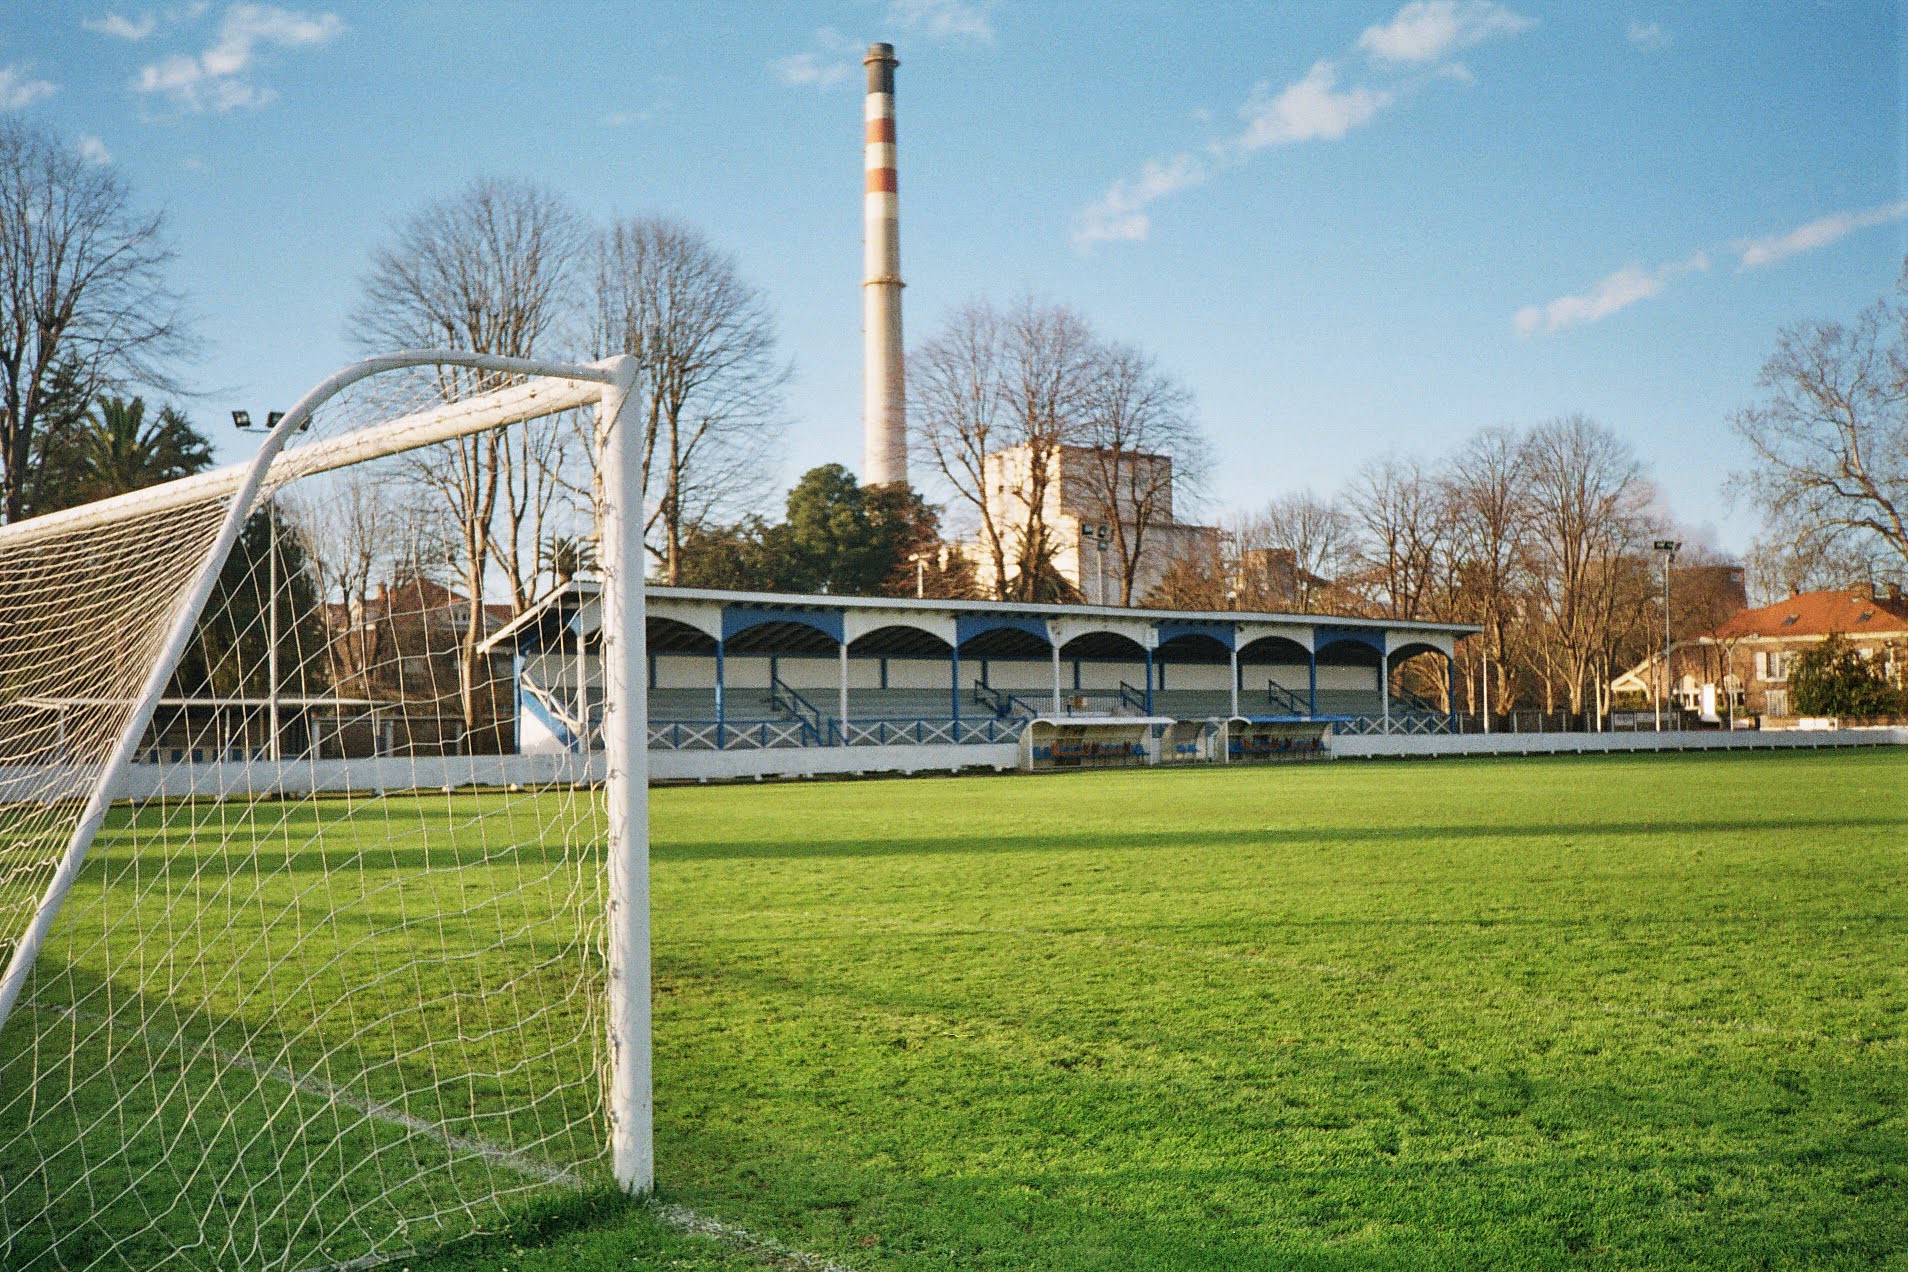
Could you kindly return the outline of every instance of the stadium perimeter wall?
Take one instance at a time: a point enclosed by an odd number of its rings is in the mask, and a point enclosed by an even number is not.
[[[605,776],[605,757],[601,751],[587,755],[557,754],[426,757],[338,760],[245,761],[130,765],[115,798],[137,801],[160,797],[237,798],[277,792],[291,794],[553,785],[601,782]],[[730,751],[650,751],[649,762],[651,781],[724,781],[757,777],[958,771],[965,768],[1013,769],[1019,762],[1016,743],[984,744],[778,748]],[[0,771],[0,799],[45,797],[48,788],[43,768]],[[76,791],[83,775],[75,774]]]
[[[1679,731],[1620,733],[1519,733],[1444,735],[1383,735],[1333,736],[1329,742],[1331,754],[1337,759],[1487,755],[1528,755],[1730,750],[1776,750],[1908,745],[1908,727],[1828,730],[1738,731]]]
[[[606,774],[602,752],[586,755],[563,754],[426,757],[315,761],[136,764],[129,767],[116,798],[243,797],[261,794],[526,786],[601,782]],[[1338,736],[1330,739],[1328,755],[1336,759],[1626,753],[1663,751],[1780,750],[1908,745],[1908,727],[1810,731],[1695,731],[1652,733]],[[778,748],[732,751],[650,751],[651,781],[728,781],[770,777],[946,772],[977,768],[1008,770],[1018,767],[1018,746],[1003,744]],[[44,770],[0,770],[0,799],[47,797]]]

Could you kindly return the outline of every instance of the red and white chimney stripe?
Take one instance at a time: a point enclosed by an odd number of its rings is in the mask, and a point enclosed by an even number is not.
[[[891,44],[873,44],[863,62],[867,69],[867,94],[865,100],[864,191],[864,484],[907,483],[905,403],[898,224],[898,190],[895,143],[894,70],[897,64]]]

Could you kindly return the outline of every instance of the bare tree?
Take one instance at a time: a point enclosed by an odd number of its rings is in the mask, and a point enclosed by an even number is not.
[[[560,339],[572,305],[574,275],[586,236],[581,222],[565,202],[528,183],[483,179],[423,209],[400,226],[394,243],[376,253],[353,324],[360,344],[374,348],[438,346],[527,358]],[[538,429],[494,430],[434,448],[413,467],[416,478],[443,498],[461,532],[458,560],[470,601],[460,657],[460,699],[466,729],[476,728],[485,586],[493,556],[508,572],[513,601],[521,608],[535,588],[547,489],[562,479],[547,467],[546,440]],[[494,386],[508,377],[448,370],[440,377],[447,398]]]
[[[1773,604],[1802,592],[1843,588],[1858,580],[1899,579],[1905,571],[1901,558],[1874,536],[1847,536],[1833,540],[1778,521],[1766,526],[1763,534],[1753,543],[1747,559],[1748,593],[1754,605]]]
[[[1438,567],[1443,564],[1449,538],[1448,504],[1442,499],[1439,484],[1416,459],[1389,457],[1365,465],[1356,476],[1348,503],[1360,531],[1358,553],[1374,604],[1388,617],[1412,619],[1424,616],[1437,586]]]
[[[373,582],[389,575],[400,534],[401,503],[390,498],[387,483],[360,473],[346,472],[317,493],[287,492],[276,497],[278,506],[304,548],[307,559],[318,576],[321,600],[335,595],[343,610],[342,637],[334,636],[332,655],[334,682],[342,684],[360,676],[377,661],[376,625],[364,622]]]
[[[637,360],[638,379],[632,394],[643,424],[643,482],[653,501],[647,532],[667,583],[679,581],[685,537],[724,514],[741,512],[752,496],[760,494],[771,468],[764,461],[780,435],[781,392],[790,370],[778,360],[775,321],[763,294],[743,280],[734,258],[713,247],[694,227],[655,217],[637,217],[618,223],[599,239],[595,257],[593,341],[599,355],[627,352]]]
[[[1514,702],[1513,629],[1524,613],[1523,592],[1530,559],[1530,502],[1529,477],[1523,445],[1515,433],[1503,427],[1482,430],[1463,445],[1443,477],[1443,492],[1449,511],[1454,550],[1451,558],[1459,611],[1453,617],[1481,624],[1481,651],[1495,664],[1480,669],[1492,677],[1489,699],[1501,714]]]
[[[995,597],[1006,595],[1008,539],[998,504],[989,498],[988,456],[1007,447],[1015,433],[1010,419],[1004,381],[1007,369],[1005,325],[999,313],[985,303],[971,302],[956,313],[939,332],[910,355],[908,369],[911,431],[914,450],[931,466],[972,517],[980,549],[987,557]]]
[[[1175,521],[1175,491],[1183,498],[1201,485],[1207,471],[1205,442],[1192,417],[1192,395],[1182,384],[1160,370],[1150,356],[1131,346],[1109,343],[1098,348],[1082,397],[1081,451],[1066,453],[1070,485],[1078,485],[1067,493],[1083,518],[1105,526],[1118,562],[1121,606],[1132,606],[1137,575],[1159,528]]]
[[[163,218],[134,211],[128,187],[116,170],[88,162],[56,135],[14,119],[0,118],[0,519],[15,521],[29,511],[32,465],[50,430],[73,423],[102,390],[137,384],[177,392],[172,363],[195,347],[179,299],[166,285],[164,274],[173,254],[162,237]]]
[[[1331,607],[1338,595],[1339,580],[1351,567],[1355,526],[1342,501],[1307,489],[1274,498],[1261,511],[1235,520],[1229,528],[1238,558],[1237,570],[1239,603],[1246,608],[1314,613]]]
[[[1735,429],[1753,450],[1757,466],[1734,479],[1764,511],[1775,534],[1790,544],[1795,557],[1819,560],[1839,554],[1872,559],[1879,549],[1894,557],[1897,570],[1908,561],[1908,273],[1906,269],[1895,296],[1873,305],[1848,326],[1837,322],[1801,324],[1784,329],[1758,380],[1769,399],[1736,414]]]
[[[1061,456],[1067,447],[1082,444],[1099,346],[1085,320],[1066,308],[1042,305],[1028,299],[1003,312],[982,301],[968,304],[914,354],[910,363],[910,398],[917,450],[975,516],[997,599],[1051,600],[1065,589],[1052,564],[1061,545],[1055,533]]]
[[[1606,428],[1579,414],[1547,422],[1531,432],[1522,451],[1529,480],[1534,599],[1544,621],[1544,638],[1538,647],[1548,696],[1562,687],[1573,715],[1585,711],[1585,698],[1609,654],[1611,629],[1648,528],[1646,513],[1653,494],[1629,448]]]

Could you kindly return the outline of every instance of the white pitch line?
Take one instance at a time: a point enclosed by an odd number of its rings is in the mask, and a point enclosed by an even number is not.
[[[281,1066],[260,1064],[249,1057],[207,1044],[198,1051],[226,1065],[278,1081],[296,1091],[348,1107],[370,1118],[433,1139],[456,1152],[473,1155],[546,1183],[582,1189],[586,1181],[572,1172],[478,1138],[461,1135],[382,1102],[363,1098],[320,1078],[304,1076]],[[798,1269],[802,1272],[855,1272],[852,1268],[677,1205],[651,1202],[645,1208],[668,1227],[736,1247],[779,1269]],[[363,1272],[419,1254],[415,1249],[384,1254],[369,1254],[349,1261],[307,1266],[297,1272]],[[69,1007],[32,1007],[95,1024],[111,1024],[106,1018]]]
[[[773,1258],[779,1267],[801,1269],[805,1272],[855,1272],[851,1268],[823,1257],[795,1249],[735,1226],[707,1217],[681,1206],[652,1204],[649,1209],[666,1224],[684,1233],[702,1236],[741,1248],[760,1257]]]

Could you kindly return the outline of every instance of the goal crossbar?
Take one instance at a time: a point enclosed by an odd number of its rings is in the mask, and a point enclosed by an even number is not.
[[[533,361],[425,350],[365,360],[320,384],[278,423],[255,458],[77,507],[0,526],[0,547],[11,547],[54,535],[170,510],[226,496],[240,490],[268,458],[259,484],[275,486],[371,460],[600,402],[613,374],[600,365],[547,364]],[[324,401],[357,380],[386,370],[453,361],[454,365],[540,377],[289,450],[282,448]]]

